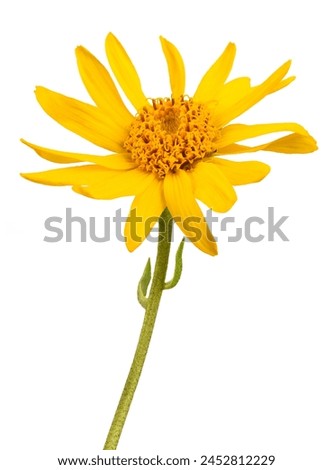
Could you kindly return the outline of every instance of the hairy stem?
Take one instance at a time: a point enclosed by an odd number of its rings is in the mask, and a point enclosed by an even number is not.
[[[104,446],[104,450],[115,450],[118,444],[140,377],[148,350],[153,331],[156,318],[161,297],[164,287],[169,257],[172,228],[172,220],[169,210],[165,209],[160,218],[159,223],[159,237],[157,255],[151,287],[147,303],[144,320],[134,358],[113,420]]]

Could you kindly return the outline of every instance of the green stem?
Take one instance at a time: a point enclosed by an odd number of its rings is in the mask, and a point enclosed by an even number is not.
[[[116,450],[131,404],[143,367],[151,339],[156,318],[161,297],[165,282],[169,256],[172,230],[172,220],[169,210],[165,209],[160,218],[159,223],[159,238],[156,262],[151,287],[148,299],[144,320],[134,358],[111,426],[104,446],[104,450]]]

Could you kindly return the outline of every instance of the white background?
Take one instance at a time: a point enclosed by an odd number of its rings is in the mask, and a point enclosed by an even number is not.
[[[72,1],[11,0],[1,11],[1,272],[1,467],[7,470],[58,468],[56,457],[111,455],[159,455],[198,458],[204,454],[275,454],[275,470],[332,470],[332,325],[331,275],[332,257],[332,123],[331,24],[327,1],[173,1]],[[108,243],[79,243],[78,232],[73,243],[44,243],[44,219],[53,215],[64,217],[66,207],[72,207],[74,215],[97,218],[102,229],[103,217],[112,216],[120,206],[125,214],[131,200],[94,201],[75,194],[69,189],[35,185],[20,178],[18,173],[54,168],[18,142],[21,137],[47,147],[103,154],[100,149],[58,126],[39,108],[32,90],[39,84],[89,102],[76,69],[74,48],[82,43],[105,64],[104,39],[109,31],[114,32],[126,47],[141,76],[147,96],[165,96],[169,93],[167,73],[158,38],[160,33],[179,46],[187,67],[187,93],[192,94],[202,75],[230,41],[237,43],[238,53],[232,77],[248,75],[258,84],[287,59],[293,58],[292,73],[298,78],[289,88],[267,98],[237,122],[295,121],[305,126],[318,140],[320,151],[309,155],[252,154],[272,166],[272,171],[263,183],[238,188],[239,201],[231,212],[240,227],[248,216],[256,215],[267,219],[267,207],[274,206],[277,217],[290,215],[283,228],[291,242],[274,241],[228,243],[226,234],[214,228],[219,240],[219,257],[211,258],[188,244],[185,248],[183,277],[177,288],[164,294],[147,362],[116,454],[101,451],[134,351],[144,312],[136,301],[136,285],[148,256],[154,256],[156,245],[147,242],[132,255],[114,236]]]

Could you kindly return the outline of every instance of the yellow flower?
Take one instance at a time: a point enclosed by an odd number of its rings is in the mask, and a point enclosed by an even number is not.
[[[270,166],[256,161],[235,162],[218,157],[262,150],[284,153],[307,153],[316,150],[316,142],[303,127],[295,123],[282,123],[250,125],[229,123],[269,94],[279,90],[293,81],[294,77],[284,79],[290,67],[289,60],[258,86],[251,86],[249,78],[243,77],[227,81],[235,57],[236,47],[231,42],[203,77],[192,98],[185,95],[185,70],[182,58],[176,47],[162,37],[161,42],[169,72],[171,91],[171,98],[148,99],[143,92],[138,74],[122,45],[112,33],[106,37],[106,52],[111,69],[123,91],[136,110],[134,117],[125,106],[107,69],[86,48],[78,47],[76,53],[79,72],[85,86],[95,105],[85,103],[41,87],[36,88],[37,100],[46,113],[66,128],[111,153],[105,156],[96,156],[48,149],[23,141],[43,158],[58,164],[87,163],[66,168],[34,173],[24,173],[24,177],[32,181],[49,185],[71,185],[77,193],[97,199],[111,199],[124,196],[134,196],[130,214],[135,214],[136,220],[135,231],[131,229],[131,215],[124,227],[127,247],[132,252],[146,237],[166,206],[182,231],[201,250],[212,255],[217,254],[217,247],[198,204],[197,199],[216,212],[227,212],[238,199],[233,186],[261,181],[268,174]],[[283,131],[291,132],[286,136],[255,147],[241,145],[237,142],[266,134]]]

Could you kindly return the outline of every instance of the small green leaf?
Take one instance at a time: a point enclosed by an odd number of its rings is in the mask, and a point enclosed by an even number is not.
[[[148,300],[146,296],[148,288],[151,278],[151,264],[150,259],[148,259],[141,278],[138,284],[137,294],[138,300],[140,304],[143,308],[146,308]]]
[[[179,281],[181,276],[183,263],[182,262],[182,255],[184,246],[185,238],[183,238],[180,244],[176,253],[175,260],[175,268],[173,277],[170,281],[165,283],[164,288],[165,289],[170,289],[176,286],[177,285]]]

